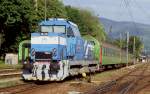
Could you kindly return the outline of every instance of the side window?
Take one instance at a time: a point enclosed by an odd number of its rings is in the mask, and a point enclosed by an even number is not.
[[[107,48],[104,48],[105,52],[105,56],[107,56]]]
[[[103,53],[105,57],[106,55],[106,50],[104,46],[103,49],[104,53]]]
[[[74,37],[74,33],[71,27],[70,27],[68,28],[67,29],[67,36],[70,37]]]

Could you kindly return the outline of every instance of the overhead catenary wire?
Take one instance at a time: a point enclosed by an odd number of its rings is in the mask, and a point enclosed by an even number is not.
[[[141,10],[141,13],[142,11],[144,15],[147,16],[148,19],[150,19],[150,14],[148,14],[146,10],[142,7],[141,7],[137,1],[135,0],[133,0],[134,4],[136,5],[139,10]],[[141,41],[144,42],[142,37],[141,36]]]
[[[132,0],[137,7],[142,13],[143,11],[143,14],[141,14],[147,16],[148,19],[150,19],[150,14],[139,4],[136,0]]]
[[[139,33],[135,22],[134,19],[131,9],[130,2],[128,0],[124,0],[125,6],[126,7],[130,17],[132,21],[134,27],[138,35],[139,35]],[[129,36],[129,32],[127,32],[127,50],[126,48],[127,54],[127,67],[128,65],[128,50]],[[135,48],[134,50],[135,44],[134,42],[133,47],[133,55],[135,51],[134,52]],[[134,39],[135,41],[135,36]],[[135,61],[134,62],[135,64]]]
[[[131,3],[132,1],[139,10],[139,11],[143,12],[140,14],[143,15],[147,16],[147,17],[150,21],[150,15],[139,3],[135,0],[130,0]],[[140,33],[134,21],[133,22],[135,27],[139,37],[140,37],[140,40],[144,42],[143,37],[140,35],[142,35],[141,32]],[[129,8],[127,5],[128,9],[131,7],[129,4]],[[133,15],[131,14],[130,14],[132,17],[134,19]],[[128,2],[130,1],[127,0],[123,0]],[[129,11],[132,13],[132,11],[130,9]]]
[[[123,0],[125,7],[126,8],[131,20],[136,31],[138,36],[140,35],[139,32],[139,31],[136,25],[134,17],[132,11],[130,3],[128,0]]]

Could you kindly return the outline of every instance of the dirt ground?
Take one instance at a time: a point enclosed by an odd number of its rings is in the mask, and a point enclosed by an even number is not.
[[[99,73],[92,75],[92,81],[93,82],[89,83],[84,79],[83,81],[75,80],[68,81],[56,83],[52,83],[40,85],[37,85],[39,86],[35,88],[31,86],[31,87],[26,89],[22,92],[17,93],[20,94],[80,94],[87,93],[97,87],[101,84],[105,83],[109,81],[111,81],[118,78],[119,77],[120,77],[129,72],[133,70],[138,66],[140,66],[140,64],[132,66],[119,69],[115,70],[108,71]],[[148,86],[146,86],[139,91],[138,94],[150,94],[150,86],[149,84],[145,84]],[[3,90],[5,91],[1,90],[0,93],[1,94],[10,94],[14,92],[9,91],[9,89],[7,90]],[[148,83],[150,83],[150,78],[149,81]],[[140,84],[142,83],[137,83]],[[149,72],[148,70],[147,72]]]
[[[33,90],[21,93],[22,94],[69,94],[70,91],[70,93],[71,94],[71,92],[80,92],[85,91],[93,87],[94,85],[86,83],[65,83],[59,84],[61,83],[57,84],[56,84],[52,86],[53,85],[49,85],[43,86],[39,88],[33,89]]]
[[[90,91],[89,92],[88,94],[150,94],[150,63],[145,63],[140,66],[136,68],[132,67],[136,70],[131,70],[131,72],[127,73],[128,74],[122,76],[115,80],[108,82],[107,82],[101,86],[97,87]]]

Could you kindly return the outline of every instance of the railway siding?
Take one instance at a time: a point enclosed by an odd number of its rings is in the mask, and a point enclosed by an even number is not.
[[[11,69],[1,69],[0,72],[0,80],[2,80],[8,78],[21,77],[21,72],[22,74],[21,70]]]
[[[21,80],[21,73],[22,73],[20,69],[19,70],[17,69],[1,69],[0,72],[0,88],[8,87],[17,85],[18,84],[22,84],[23,82]]]
[[[100,84],[100,85],[94,88],[87,92],[85,93],[88,94],[130,94],[128,93],[133,94],[137,94],[144,88],[149,85],[150,85],[150,83],[148,79],[150,79],[150,72],[149,74],[150,69],[150,65],[149,63],[145,63],[134,67],[134,68],[127,73],[121,76],[116,79],[113,79],[112,81],[104,83],[105,84]]]

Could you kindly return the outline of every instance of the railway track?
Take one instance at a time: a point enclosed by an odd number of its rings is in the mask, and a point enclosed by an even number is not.
[[[9,69],[2,69],[4,70],[0,70],[0,80],[3,79],[14,77],[18,77],[21,76],[21,72],[22,74],[21,70]]]
[[[10,73],[4,74],[0,74],[0,80],[8,78],[21,77],[21,72],[16,72],[18,73]]]
[[[128,84],[118,93],[121,94],[127,94],[130,90],[136,86],[136,83],[144,78],[143,74],[144,74],[148,67],[146,64],[145,66],[143,66],[141,71],[140,71],[139,75],[132,76],[132,78],[129,82],[128,80]],[[130,76],[130,75],[129,74],[129,76]],[[134,77],[134,78],[133,79],[133,77]]]
[[[23,84],[14,86],[5,88],[1,88],[0,91],[0,93],[3,93],[6,94],[4,93],[8,94],[6,93],[11,94],[17,94],[18,92],[18,94],[27,90],[33,89],[37,86],[35,84],[31,83],[25,83]]]
[[[124,87],[121,88],[121,90],[119,90],[119,93],[113,93],[116,94],[126,94],[126,92],[130,90],[136,83],[134,82],[137,82],[139,80],[141,80],[141,76],[140,78],[139,75],[134,74],[134,73],[139,71],[139,72],[141,75],[145,73],[144,72],[147,70],[145,69],[144,71],[144,68],[148,66],[144,65],[146,64],[139,66],[134,69],[128,73],[120,77],[119,78],[104,84],[97,87],[85,93],[88,94],[103,94],[105,93],[110,94],[106,92],[109,91],[115,87],[119,86],[118,83],[119,83],[126,77],[133,77],[137,78],[134,76],[138,76],[136,77],[140,79],[136,79],[138,80],[136,81],[132,79],[133,80],[128,81],[128,83],[124,83]],[[51,89],[55,87],[56,88],[61,84],[66,84],[64,83],[68,84],[69,83],[68,80],[60,83],[53,82],[51,83],[49,82],[45,84],[39,84],[31,82],[22,84],[20,85],[15,86],[7,88],[4,88],[0,89],[0,93],[3,92],[1,93],[5,92],[4,93],[5,94],[6,91],[6,94],[8,93],[9,94],[32,94],[32,90],[33,91],[46,87],[51,87]],[[150,75],[143,75],[143,77],[147,77]],[[145,87],[143,86],[138,89],[142,89]],[[73,79],[69,79],[69,81],[74,80],[74,77]],[[140,70],[141,68],[143,69],[141,72]],[[149,84],[145,84],[146,87]],[[134,84],[132,83],[133,81],[134,83]],[[111,94],[113,94],[112,92]]]
[[[20,94],[20,92],[26,91],[28,89],[32,88],[32,89],[36,88],[37,85],[33,83],[28,82],[30,83],[23,83],[22,81],[22,84],[17,85],[5,88],[0,88],[0,94],[16,94],[16,93]],[[1,70],[0,71],[0,77],[1,83],[4,79],[8,78],[8,81],[12,80],[10,79],[12,78],[16,78],[16,77],[21,79],[21,72],[22,74],[21,70],[11,69],[3,69]]]
[[[8,94],[6,93],[11,94],[32,94],[32,91],[39,90],[42,88],[50,87],[48,88],[52,90],[53,89],[55,89],[61,85],[59,84],[66,84],[70,83],[73,84],[71,82],[65,81],[63,82],[51,82],[53,83],[49,82],[29,82],[19,85],[11,87],[3,88],[0,89],[0,94],[2,93],[3,94],[3,93],[6,94],[4,93]]]
[[[150,77],[147,75],[145,76],[143,75],[148,68],[148,64],[144,64],[138,67],[126,74],[122,76],[117,79],[111,81],[100,85],[99,86],[94,88],[91,90],[87,92],[84,93],[86,94],[128,94],[128,93],[132,88],[133,90],[133,88],[137,83],[137,82],[145,77]],[[137,72],[138,75],[133,75]],[[138,94],[136,93],[131,93],[134,94]],[[110,91],[112,92],[109,92]]]
[[[2,93],[3,94],[29,94],[27,93],[32,94],[32,91],[36,89],[37,90],[42,89],[40,88],[50,87],[51,89],[54,88],[58,88],[56,87],[61,85],[59,84],[67,84],[71,83],[72,85],[72,81],[77,80],[78,78],[78,81],[80,77],[81,79],[81,76],[77,77],[71,77],[62,82],[45,82],[41,81],[41,82],[36,81],[26,82],[22,84],[14,86],[4,88],[0,88],[0,94]]]
[[[3,74],[12,73],[21,72],[20,68],[19,70],[15,69],[0,69],[0,75]]]

